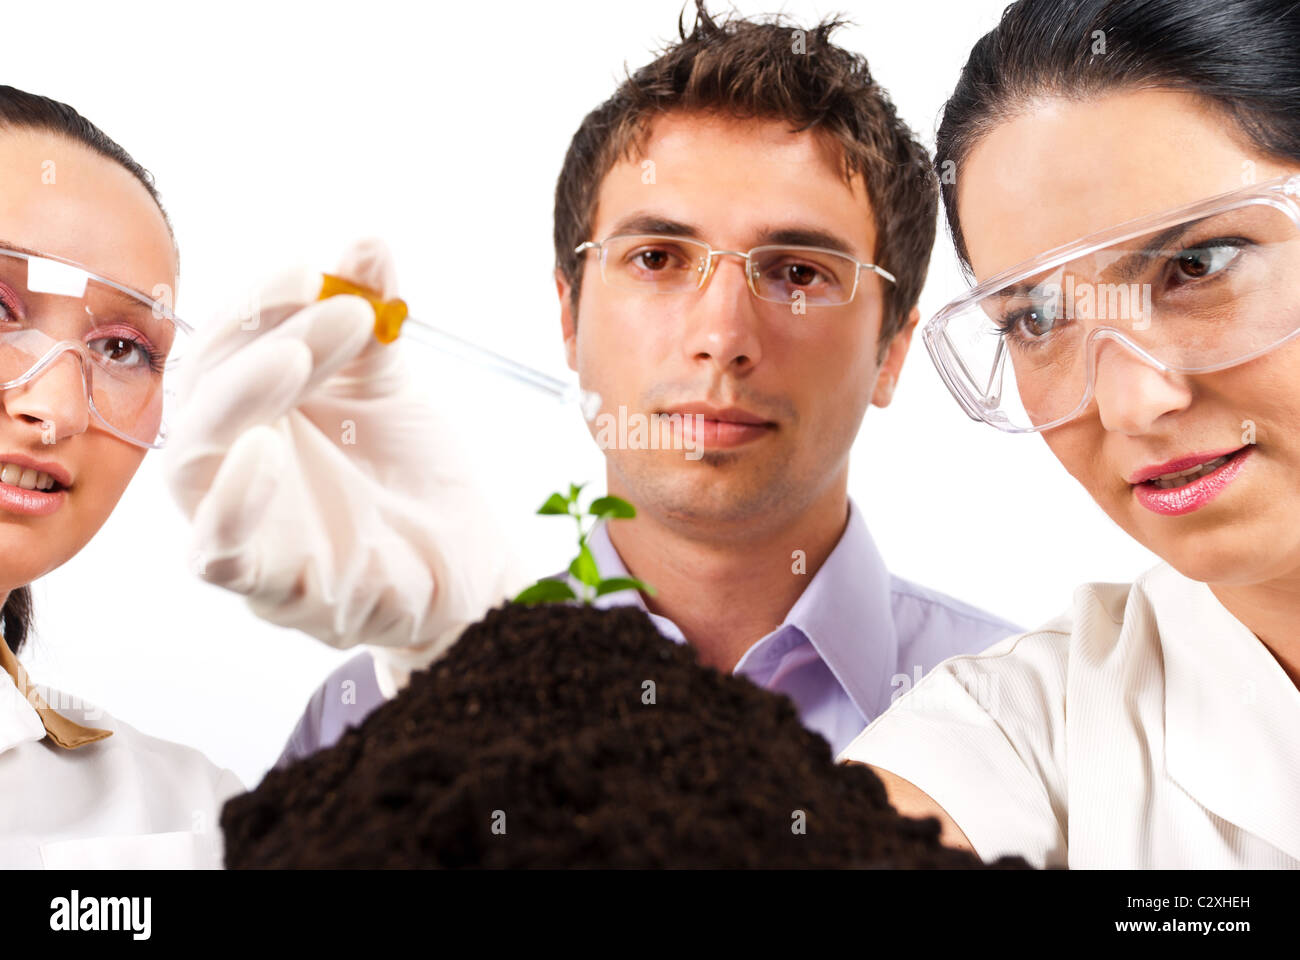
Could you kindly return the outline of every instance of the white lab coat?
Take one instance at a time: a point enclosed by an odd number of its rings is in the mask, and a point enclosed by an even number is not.
[[[234,773],[216,766],[197,750],[147,735],[93,707],[52,689],[33,684],[6,645],[0,640],[0,865],[0,867],[67,869],[221,867],[223,851],[218,815],[226,799],[245,789]]]
[[[1095,583],[1076,589],[1072,610],[1038,630],[1003,640],[983,653],[947,659],[863,731],[839,756],[890,771],[917,786],[946,810],[985,860],[1018,853],[1035,865],[1099,868],[1300,868],[1300,692],[1266,647],[1220,604],[1208,587],[1161,563],[1130,585]]]

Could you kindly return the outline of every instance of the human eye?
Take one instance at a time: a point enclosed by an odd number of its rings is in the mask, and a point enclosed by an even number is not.
[[[1197,245],[1182,248],[1170,259],[1170,282],[1176,286],[1200,282],[1216,276],[1233,265],[1249,242],[1241,237],[1217,238]]]
[[[825,284],[833,279],[832,274],[814,260],[796,252],[783,252],[763,265],[763,273],[769,280],[798,287],[804,287]]]
[[[683,245],[664,240],[642,240],[630,245],[620,258],[619,263],[624,270],[635,277],[651,280],[693,269],[693,259]]]
[[[8,323],[22,320],[24,314],[21,302],[15,293],[7,285],[0,283],[0,323]]]
[[[1055,297],[1042,298],[1023,298],[1020,305],[1004,307],[994,318],[994,324],[999,335],[1020,346],[1030,348],[1038,346],[1065,324],[1060,303]]]
[[[95,358],[105,365],[115,370],[134,373],[148,371],[161,374],[167,357],[153,345],[143,334],[125,325],[118,325],[108,330],[98,330],[87,342],[87,347]]]
[[[806,261],[792,258],[787,262],[768,270],[770,274],[775,274],[772,278],[781,282],[786,282],[796,287],[808,287],[820,282],[825,282],[830,278],[816,264]]]
[[[758,255],[755,266],[756,278],[764,292],[777,299],[789,299],[800,293],[814,302],[822,299],[837,302],[850,287],[856,266],[852,261],[795,249],[773,249]]]

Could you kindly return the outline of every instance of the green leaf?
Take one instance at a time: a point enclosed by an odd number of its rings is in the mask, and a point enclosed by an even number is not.
[[[595,558],[587,544],[583,543],[580,547],[579,555],[571,562],[569,569],[571,574],[582,583],[588,586],[595,586],[600,582],[600,578]]]
[[[632,504],[616,496],[606,496],[594,500],[588,508],[588,513],[593,516],[612,519],[628,519],[636,517],[636,511]]]
[[[570,482],[570,491],[568,499],[568,502],[576,502],[580,492],[586,485],[586,483],[576,485]]]
[[[530,605],[539,603],[554,602],[576,599],[576,595],[565,581],[553,579],[544,579],[523,590],[515,597],[513,602]]]
[[[540,515],[552,515],[556,514],[563,515],[569,513],[569,502],[558,492],[552,494],[537,512]]]
[[[599,596],[628,589],[634,589],[642,591],[651,596],[656,594],[655,588],[635,578],[625,577],[614,577],[601,580],[596,584],[596,596]]]

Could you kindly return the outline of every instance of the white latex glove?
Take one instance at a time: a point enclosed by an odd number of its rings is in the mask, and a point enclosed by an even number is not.
[[[316,302],[322,275],[306,269],[283,274],[266,284],[253,301],[254,311],[238,311],[202,329],[189,352],[187,371],[178,391],[178,416],[164,453],[168,486],[193,525],[195,566],[206,581],[246,595],[255,614],[275,624],[301,629],[333,647],[372,645],[381,690],[390,698],[413,671],[428,664],[487,609],[526,585],[516,570],[511,549],[473,485],[468,464],[444,421],[413,389],[398,344],[384,345],[373,336],[374,309],[361,297],[342,295]],[[393,266],[384,243],[364,240],[346,253],[336,273],[389,299],[397,296]]]

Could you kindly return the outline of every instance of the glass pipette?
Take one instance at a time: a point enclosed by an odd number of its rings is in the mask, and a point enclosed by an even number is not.
[[[401,334],[439,350],[479,364],[485,368],[543,393],[564,404],[576,404],[586,419],[591,420],[597,415],[601,402],[600,394],[582,388],[579,384],[566,382],[457,336],[410,315],[406,303],[400,299],[384,300],[374,291],[332,274],[324,274],[319,299],[341,294],[358,295],[369,301],[376,312],[375,335],[382,343],[390,343]]]

